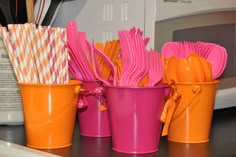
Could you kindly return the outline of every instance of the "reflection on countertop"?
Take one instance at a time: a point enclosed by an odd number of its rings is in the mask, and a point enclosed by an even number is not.
[[[179,143],[168,141],[166,137],[161,137],[159,147],[159,151],[154,153],[148,154],[126,154],[117,152],[112,150],[112,137],[107,137],[98,138],[92,137],[80,136],[79,132],[78,123],[76,123],[74,133],[72,146],[60,149],[56,149],[42,150],[43,151],[65,157],[129,157],[196,157],[231,157],[236,156],[236,108],[228,108],[230,109],[216,110],[214,112],[210,138],[210,142],[197,144],[189,144]],[[25,146],[26,144],[25,133],[23,124],[16,126],[0,126],[0,139],[5,141]]]

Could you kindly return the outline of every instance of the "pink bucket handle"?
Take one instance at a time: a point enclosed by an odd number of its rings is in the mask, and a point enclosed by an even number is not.
[[[181,95],[181,94],[177,92],[175,86],[172,86],[173,91],[172,92],[171,96],[169,98],[166,102],[164,106],[164,108],[161,115],[161,120],[164,124],[165,122],[162,132],[162,136],[164,136],[168,135],[168,130],[170,122],[172,122],[179,118],[186,109],[191,105],[193,101],[196,97],[201,91],[201,86],[199,85],[194,85],[192,89],[192,91],[194,94],[193,96],[188,103],[186,107],[176,118],[172,120],[172,117],[174,112],[176,108],[177,101],[180,99]]]
[[[79,108],[83,108],[88,106],[88,102],[86,97],[93,95],[94,96],[99,100],[101,104],[99,110],[102,111],[108,110],[107,109],[107,107],[104,95],[104,91],[103,87],[98,87],[96,88],[92,89],[94,90],[85,90],[85,91],[81,93],[77,106]]]

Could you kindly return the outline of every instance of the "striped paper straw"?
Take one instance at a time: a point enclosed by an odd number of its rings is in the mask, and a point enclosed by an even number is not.
[[[44,79],[44,83],[48,84],[52,84],[51,79],[51,74],[49,60],[48,55],[47,55],[50,51],[50,47],[47,43],[48,33],[47,31],[44,31],[43,27],[40,27],[38,28],[40,33],[39,36],[40,36],[39,40],[41,41],[40,53],[42,54],[43,58],[41,66],[42,66],[42,71]]]
[[[44,79],[43,80],[43,76],[44,75],[40,74],[39,70],[40,72],[40,58],[39,60],[40,55],[38,49],[38,45],[40,45],[40,41],[37,39],[39,39],[39,35],[37,34],[39,34],[37,29],[33,29],[34,34],[32,40],[31,45],[32,43],[32,50],[34,58],[34,61],[36,66],[38,79],[39,83],[43,83]]]
[[[2,38],[5,46],[8,53],[9,58],[11,62],[14,72],[19,83],[24,82],[23,74],[20,69],[18,61],[16,55],[15,56],[14,52],[10,39],[9,33],[6,28],[7,27],[1,27],[0,31],[1,31]]]
[[[67,83],[68,81],[69,80],[65,77],[68,77],[68,62],[67,64],[68,60],[68,53],[64,52],[64,49],[65,45],[63,41],[65,37],[64,38],[64,34],[63,36],[65,30],[60,28],[52,28],[51,31],[50,42],[52,46],[50,46],[54,49],[52,50],[54,55],[55,55],[56,60],[54,63],[54,67],[53,67],[55,75],[56,75],[56,83]]]
[[[45,45],[47,45],[47,41],[46,40],[48,36],[47,32],[40,26],[38,29],[35,29],[35,37],[33,50],[35,57],[36,61],[36,65],[38,73],[40,83],[47,84],[51,84],[50,79],[51,75],[50,68],[49,60],[47,54],[50,50],[48,46]]]
[[[34,63],[34,59],[31,53],[31,41],[30,41],[32,37],[32,33],[31,28],[29,24],[23,24],[25,25],[19,24],[21,25],[15,25],[16,27],[19,31],[19,37],[21,37],[22,38],[18,38],[21,48],[22,48],[20,53],[24,55],[25,56],[23,62],[24,60],[26,70],[27,70],[28,83],[38,83],[37,74]]]
[[[48,36],[46,40],[47,44],[49,47],[49,51],[47,55],[48,55],[49,60],[49,64],[50,68],[51,78],[50,77],[51,81],[49,81],[53,84],[57,83],[56,82],[56,76],[54,67],[56,60],[55,54],[52,52],[54,52],[53,49],[53,45],[50,41],[50,38],[52,34],[51,32],[51,28],[46,26],[44,27],[43,27],[45,31],[47,31]]]
[[[20,27],[19,27],[16,25],[10,24],[12,25],[8,25],[8,27],[10,35],[12,45],[15,53],[16,53],[16,57],[18,60],[19,65],[20,69],[23,74],[23,81],[25,82],[29,82],[30,78],[30,77],[27,72],[28,69],[26,60],[27,60],[27,56],[25,55],[23,47],[24,42],[25,41],[21,40],[20,33]]]
[[[36,28],[35,24],[25,23],[27,24],[12,24],[8,25],[9,33],[6,28],[1,28],[1,33],[3,37],[9,56],[13,66],[14,71],[19,82],[30,83],[53,84],[61,84],[69,82],[68,57],[69,57],[68,50],[66,46],[67,38],[65,29],[57,28],[53,28],[46,26],[40,26]]]
[[[58,83],[58,84],[60,83],[60,79],[59,75],[60,71],[60,61],[61,63],[60,56],[60,51],[58,49],[58,45],[57,47],[58,41],[57,41],[59,37],[60,36],[56,36],[59,34],[57,34],[55,29],[53,28],[51,28],[50,31],[50,36],[49,41],[51,49],[50,66],[51,66],[50,68],[52,73],[53,79],[53,83]]]
[[[64,71],[65,63],[65,55],[63,51],[63,43],[61,39],[63,38],[61,38],[62,36],[62,29],[56,28],[55,27],[55,31],[58,37],[56,43],[57,43],[56,47],[58,48],[58,52],[56,52],[60,55],[58,56],[60,61],[58,65],[59,67],[59,77],[58,81],[61,83],[63,83],[63,77],[65,74],[65,69]]]
[[[66,31],[65,29],[61,29],[62,32],[61,37],[61,42],[63,46],[61,51],[63,52],[62,57],[62,81],[63,83],[67,83],[69,82],[69,78],[68,63],[69,56],[67,47],[65,46],[66,40],[67,42],[66,35]]]
[[[23,33],[23,37],[26,38],[26,54],[29,58],[29,71],[31,78],[31,82],[34,83],[39,83],[37,69],[36,70],[35,60],[33,52],[34,36],[34,31],[36,28],[35,24],[30,24],[28,23],[24,25],[23,30],[24,30]]]

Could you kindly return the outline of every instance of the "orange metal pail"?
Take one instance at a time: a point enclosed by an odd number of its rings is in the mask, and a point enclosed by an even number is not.
[[[34,148],[45,149],[49,149],[66,147],[72,145],[72,138],[73,134],[76,115],[77,107],[77,100],[80,92],[81,82],[79,81],[72,80],[67,84],[53,84],[49,85],[43,84],[33,84],[19,83],[24,115],[26,136],[27,140],[27,146]]]
[[[162,118],[164,117],[164,120],[165,124],[163,130],[162,135],[168,135],[168,140],[176,142],[187,143],[199,143],[208,142],[210,133],[212,118],[214,107],[216,93],[219,82],[218,80],[215,80],[211,82],[187,83],[176,83],[173,85],[174,93],[172,97],[167,102],[163,112]]]

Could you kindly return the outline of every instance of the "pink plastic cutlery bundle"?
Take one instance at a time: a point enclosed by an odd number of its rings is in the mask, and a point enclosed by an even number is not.
[[[70,72],[73,78],[84,80],[99,80],[104,83],[108,85],[123,86],[153,86],[157,83],[161,81],[163,73],[161,57],[160,53],[153,50],[147,50],[145,45],[149,42],[149,38],[143,38],[143,32],[139,29],[133,28],[129,30],[122,30],[118,31],[119,40],[119,45],[115,47],[116,41],[109,41],[103,45],[104,49],[102,50],[101,45],[91,42],[87,41],[85,35],[82,35],[82,32],[77,32],[77,27],[75,22],[70,22],[67,26],[68,46],[70,50],[69,52],[71,57],[74,57],[69,62]],[[108,77],[104,78],[105,77],[101,74],[105,71],[109,71]],[[103,60],[102,64],[107,66],[101,66],[100,60]],[[109,50],[110,54],[106,54],[106,50]]]

